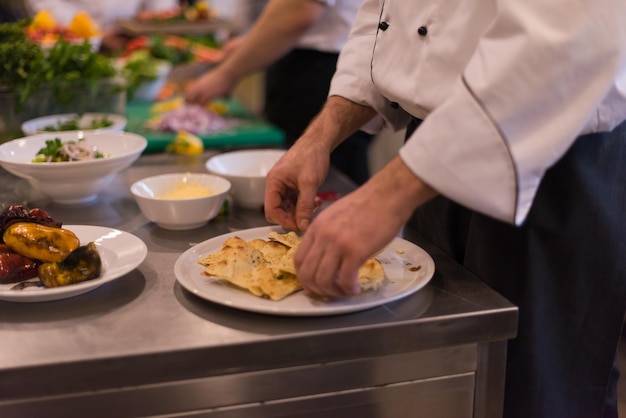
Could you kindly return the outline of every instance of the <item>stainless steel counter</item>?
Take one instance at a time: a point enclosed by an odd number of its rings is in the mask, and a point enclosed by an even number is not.
[[[158,154],[145,156],[115,179],[111,187],[92,205],[71,207],[52,204],[31,191],[25,182],[0,170],[0,199],[24,200],[30,207],[43,207],[66,224],[99,225],[121,229],[142,238],[150,252],[140,267],[123,277],[81,296],[53,302],[27,303],[0,302],[0,417],[99,417],[154,416],[267,417],[411,417],[427,410],[429,417],[499,417],[501,412],[507,339],[515,337],[517,309],[412,231],[404,230],[404,236],[429,251],[436,264],[436,275],[424,289],[405,299],[359,313],[314,318],[280,317],[251,313],[209,303],[187,292],[177,283],[172,267],[179,256],[194,244],[228,232],[267,224],[261,211],[232,208],[230,212],[193,231],[165,231],[144,219],[127,189],[132,182],[151,174],[178,171],[203,171],[208,153],[196,158]],[[352,189],[350,181],[333,172],[323,188],[344,193]]]

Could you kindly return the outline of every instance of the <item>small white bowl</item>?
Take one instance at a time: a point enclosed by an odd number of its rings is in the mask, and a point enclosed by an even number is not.
[[[133,183],[130,190],[142,212],[148,219],[164,229],[173,230],[186,230],[200,227],[218,215],[231,187],[230,182],[222,177],[204,173],[173,173],[148,177]],[[200,186],[210,190],[212,194],[206,196],[183,198],[163,198],[164,194],[172,192],[185,183]]]
[[[108,157],[88,160],[67,162],[32,162],[39,150],[45,146],[47,140],[58,138],[63,142],[77,139],[77,130],[66,132],[52,132],[34,135],[16,139],[0,145],[0,165],[7,171],[18,177],[29,180],[33,187],[56,202],[63,204],[74,204],[87,203],[96,199],[98,194],[108,185],[117,173],[131,165],[141,154],[147,145],[147,140],[140,135],[123,132],[93,132],[85,134],[85,139],[99,151],[108,155]]]
[[[210,173],[221,176],[229,180],[232,186],[231,193],[234,203],[242,207],[252,209],[258,209],[263,207],[267,173],[282,156],[286,151],[277,149],[255,149],[251,150],[242,150],[223,153],[212,157],[207,161],[205,166]]]
[[[127,118],[121,115],[106,113],[85,113],[80,118],[78,122],[79,127],[84,128],[82,132],[119,132],[125,129],[127,122]],[[51,127],[56,128],[59,123],[63,123],[80,117],[75,113],[69,113],[67,114],[60,114],[40,117],[28,120],[21,125],[21,129],[25,135],[33,135],[46,132],[53,133],[56,131],[46,131],[46,127]],[[101,120],[105,118],[112,122],[111,126],[94,129],[88,129],[93,120]]]

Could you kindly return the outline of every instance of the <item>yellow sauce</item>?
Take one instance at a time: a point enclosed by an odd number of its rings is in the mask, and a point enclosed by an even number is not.
[[[181,182],[171,190],[157,196],[158,198],[167,199],[185,199],[202,197],[212,195],[213,191],[206,187],[196,183]]]

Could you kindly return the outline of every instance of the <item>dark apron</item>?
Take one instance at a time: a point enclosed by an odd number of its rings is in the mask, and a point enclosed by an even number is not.
[[[443,197],[439,197],[416,211],[409,224],[514,304],[519,307],[518,337],[509,343],[505,395],[504,418],[617,418],[616,389],[619,372],[614,364],[626,309],[626,122],[611,132],[580,136],[563,158],[547,171],[542,181],[531,210],[523,226],[516,227],[469,210]],[[418,125],[415,121],[406,133]]]
[[[285,146],[290,147],[299,138],[314,117],[319,113],[327,99],[331,80],[336,68],[338,54],[305,49],[295,49],[268,68],[265,77],[265,100],[264,115],[267,120],[285,132]],[[362,131],[357,131],[331,153],[331,164],[345,174],[358,185],[363,184],[369,177],[368,148],[373,136]]]

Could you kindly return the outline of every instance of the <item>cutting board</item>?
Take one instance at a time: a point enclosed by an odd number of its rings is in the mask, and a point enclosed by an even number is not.
[[[284,134],[281,130],[251,114],[237,101],[233,99],[227,102],[228,110],[226,116],[234,117],[243,121],[240,125],[226,130],[213,132],[200,136],[206,148],[269,146],[279,146],[283,144]],[[157,132],[145,128],[145,124],[152,116],[150,110],[153,105],[153,102],[129,102],[126,106],[126,114],[128,121],[125,131],[141,134],[149,141],[145,153],[154,153],[164,151],[168,144],[176,138],[176,132]]]

